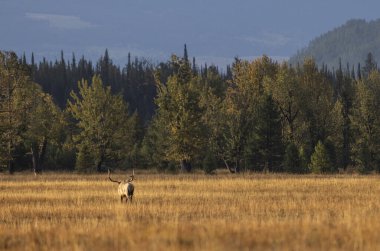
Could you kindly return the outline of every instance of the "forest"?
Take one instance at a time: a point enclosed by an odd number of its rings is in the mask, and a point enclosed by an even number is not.
[[[247,172],[330,173],[347,170],[363,173],[378,172],[380,167],[380,72],[370,52],[365,60],[365,64],[354,66],[340,64],[335,70],[324,65],[320,67],[311,59],[306,59],[300,64],[278,63],[265,55],[252,61],[237,59],[224,71],[215,66],[197,65],[195,58],[190,59],[185,44],[183,56],[173,55],[168,61],[154,64],[148,60],[128,57],[128,62],[122,67],[114,64],[107,52],[95,63],[82,57],[78,61],[73,53],[71,60],[65,60],[62,51],[60,60],[35,62],[33,55],[30,60],[11,52],[0,51],[0,170],[12,173],[17,171],[30,170],[37,174],[46,170],[53,171],[102,172],[110,168],[123,169],[133,168],[144,169],[155,169],[161,172],[190,172],[201,169],[209,175],[219,168],[227,169],[232,173]]]

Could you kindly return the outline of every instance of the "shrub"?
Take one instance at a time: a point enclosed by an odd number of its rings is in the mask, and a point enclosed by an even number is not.
[[[319,141],[315,148],[314,152],[311,157],[310,170],[314,173],[326,173],[331,172],[332,168],[332,164],[327,150],[323,143]]]

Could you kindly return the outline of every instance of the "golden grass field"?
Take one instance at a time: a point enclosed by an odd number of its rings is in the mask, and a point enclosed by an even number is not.
[[[47,173],[36,177],[28,173],[12,175],[0,174],[0,250],[6,250],[380,250],[380,176],[350,176],[346,175],[326,176],[305,176],[250,174],[235,175],[223,174],[208,176],[202,174],[180,175],[141,174],[136,170],[135,191],[133,204],[121,203],[117,191],[117,184],[109,182],[106,175],[88,175]],[[127,175],[116,172],[112,177],[119,178]]]

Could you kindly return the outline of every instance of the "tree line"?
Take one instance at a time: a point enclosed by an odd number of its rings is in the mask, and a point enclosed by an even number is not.
[[[333,173],[341,169],[354,169],[362,173],[380,170],[380,73],[371,55],[368,55],[365,65],[354,70],[340,66],[337,70],[331,70],[324,66],[319,68],[311,58],[296,66],[275,62],[266,56],[250,61],[237,59],[224,73],[214,66],[197,66],[194,58],[190,61],[185,45],[183,57],[173,56],[169,61],[156,64],[137,58],[133,61],[130,56],[126,65],[122,68],[113,64],[107,51],[95,65],[83,57],[76,63],[75,54],[70,62],[66,62],[61,53],[61,60],[53,63],[43,60],[36,65],[33,58],[29,64],[23,55],[20,59],[12,52],[0,52],[0,127],[1,135],[0,158],[2,169],[12,173],[18,170],[31,169],[38,173],[45,169],[54,170],[75,170],[83,172],[103,171],[110,167],[121,168],[155,168],[161,171],[191,171],[199,168],[210,174],[218,168],[226,168],[232,173],[247,171],[260,171],[302,173]]]

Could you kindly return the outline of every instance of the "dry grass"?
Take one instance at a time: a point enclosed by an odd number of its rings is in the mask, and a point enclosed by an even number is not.
[[[108,181],[105,175],[56,174],[51,173],[36,177],[29,174],[0,175],[0,249],[13,250],[254,250],[380,250],[380,180],[378,176],[330,176],[242,175],[232,176],[223,174],[214,176],[194,175],[172,175],[137,174],[134,204],[121,204],[117,192],[117,185]]]

